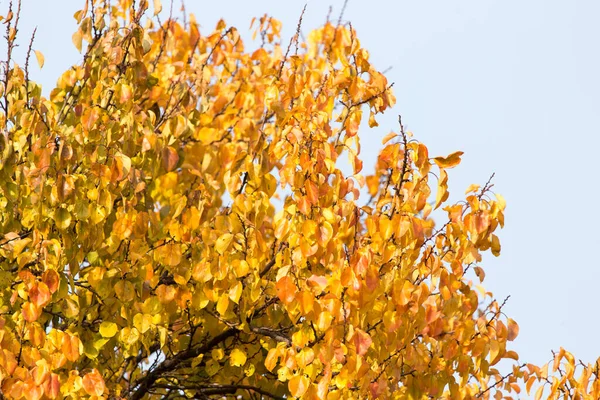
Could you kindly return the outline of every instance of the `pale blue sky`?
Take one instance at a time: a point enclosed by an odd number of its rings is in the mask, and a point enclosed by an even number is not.
[[[379,121],[381,127],[361,132],[366,171],[371,171],[383,136],[397,126],[397,114],[401,114],[407,128],[430,147],[430,155],[446,155],[459,149],[465,152],[462,165],[450,172],[451,198],[458,199],[470,183],[483,183],[495,171],[495,189],[507,199],[506,228],[499,233],[503,246],[501,258],[487,257],[483,265],[488,276],[484,285],[500,299],[512,295],[505,312],[519,322],[522,331],[514,346],[524,361],[542,364],[551,358],[550,350],[563,346],[587,363],[600,356],[600,343],[597,339],[600,323],[596,314],[600,276],[595,250],[600,247],[600,216],[594,205],[599,192],[596,185],[598,169],[600,90],[599,24],[600,2],[589,0],[467,0],[459,1],[427,0],[417,1],[349,0],[344,19],[352,22],[364,47],[368,49],[377,68],[393,67],[386,75],[394,84],[398,105]],[[81,59],[70,40],[76,26],[72,14],[83,5],[84,0],[23,0],[21,43],[17,58],[24,61],[24,45],[35,25],[39,26],[34,48],[43,51],[47,63],[42,71],[32,67],[32,78],[44,84],[46,94],[61,72]],[[293,34],[304,0],[207,1],[185,0],[188,11],[194,12],[207,33],[221,16],[245,33],[252,17],[267,13],[283,21],[285,41]],[[310,0],[302,27],[304,33],[324,22],[330,4],[336,18],[344,0]],[[0,7],[5,8],[8,0],[0,0]]]

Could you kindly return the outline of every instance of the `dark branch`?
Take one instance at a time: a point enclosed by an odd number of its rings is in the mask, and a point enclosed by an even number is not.
[[[165,373],[173,370],[177,368],[177,366],[187,360],[191,359],[208,352],[221,343],[231,337],[235,336],[240,332],[234,328],[230,328],[215,337],[202,346],[189,349],[179,353],[173,357],[165,360],[153,370],[149,372],[144,376],[136,381],[135,385],[133,386],[138,388],[128,397],[132,400],[139,400],[153,387],[155,382]]]
[[[235,385],[209,384],[211,385],[185,385],[183,388],[198,391],[201,396],[197,398],[205,398],[205,396],[216,395],[234,394],[240,390],[244,390],[251,391],[275,400],[285,400],[285,398],[273,394],[263,389],[254,386],[241,384]],[[156,385],[157,388],[172,389],[179,389],[169,385],[164,385]]]
[[[259,335],[271,337],[272,338],[279,342],[283,342],[290,346],[291,346],[292,342],[290,338],[283,334],[280,330],[276,330],[271,328],[263,327],[250,327],[251,331]]]

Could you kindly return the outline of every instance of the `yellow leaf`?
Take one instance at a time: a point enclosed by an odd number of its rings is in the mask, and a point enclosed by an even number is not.
[[[500,346],[498,342],[499,341],[493,340],[490,343],[490,365],[493,365],[498,361],[500,353]]]
[[[248,377],[252,376],[254,373],[256,369],[255,365],[253,364],[248,364],[244,369],[244,374]]]
[[[191,363],[191,367],[194,368],[201,363],[204,357],[204,354],[200,354],[200,355],[194,358]]]
[[[215,244],[215,249],[219,254],[223,254],[226,252],[230,245],[233,239],[233,235],[230,233],[226,233],[224,234],[218,238]]]
[[[495,194],[496,200],[500,210],[504,210],[506,207],[506,201],[503,196],[499,194]]]
[[[44,66],[44,62],[45,60],[43,54],[38,50],[34,50],[36,58],[40,68],[41,68]]]
[[[388,240],[389,240],[393,232],[393,227],[392,222],[387,215],[384,215],[380,218],[379,223],[379,229],[383,240],[387,241]]]
[[[479,190],[480,186],[481,185],[475,184],[471,184],[467,189],[465,192],[465,194],[467,194],[473,192],[477,192]]]
[[[304,375],[297,375],[289,380],[288,384],[288,388],[292,396],[297,398],[302,397],[307,390],[309,386],[310,382],[308,378]]]
[[[394,132],[389,132],[382,140],[382,144],[385,144],[393,138],[398,136],[398,134]]]
[[[73,43],[79,52],[81,52],[82,48],[82,43],[83,35],[81,29],[79,29],[73,34],[72,39]]]
[[[124,280],[119,280],[114,286],[114,292],[117,298],[122,301],[125,302],[131,301],[133,299],[134,291],[133,285],[131,282]]]
[[[231,351],[230,356],[230,364],[233,366],[239,366],[239,367],[243,366],[246,362],[247,357],[245,352],[237,348],[236,348]]]
[[[537,400],[541,399],[541,398],[543,394],[544,386],[540,386],[537,390],[534,399]]]
[[[120,335],[120,340],[125,344],[129,346],[130,346],[136,343],[139,339],[139,332],[136,328],[132,328],[126,327],[121,330]]]
[[[218,301],[216,308],[218,313],[222,316],[226,314],[229,304],[229,299],[228,295],[224,294],[222,294]]]
[[[238,304],[240,298],[242,294],[242,291],[243,287],[242,283],[238,281],[234,286],[230,288],[229,293],[229,297],[234,303]]]
[[[105,321],[101,323],[99,330],[102,337],[108,338],[112,337],[117,334],[118,328],[116,324],[112,322]]]
[[[461,158],[460,157],[464,154],[462,151],[458,151],[449,155],[446,157],[435,157],[434,160],[437,165],[441,168],[452,168],[459,164],[461,162]]]
[[[134,327],[143,334],[149,330],[152,323],[152,316],[145,314],[139,313],[134,316],[133,321]]]
[[[224,350],[221,348],[216,348],[211,351],[211,356],[213,360],[218,361],[219,361],[224,358]]]

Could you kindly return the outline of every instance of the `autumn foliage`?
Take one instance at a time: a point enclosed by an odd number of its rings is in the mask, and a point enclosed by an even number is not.
[[[486,277],[481,262],[483,252],[501,253],[497,230],[504,225],[504,199],[491,191],[491,183],[470,186],[463,201],[448,203],[448,170],[459,164],[462,152],[436,158],[399,123],[385,139],[372,176],[363,176],[359,134],[365,139],[377,116],[395,104],[390,82],[371,63],[352,26],[328,23],[301,39],[300,28],[290,42],[280,40],[280,22],[266,16],[254,21],[255,40],[248,50],[236,29],[220,21],[213,32],[200,32],[193,15],[179,21],[160,12],[161,2],[92,0],[74,15],[79,25],[72,41],[83,54],[82,62],[66,71],[46,98],[30,75],[33,54],[42,65],[45,57],[31,46],[22,67],[13,58],[21,4],[12,5],[3,19],[7,45],[0,86],[0,370],[1,396],[8,399],[74,398],[167,398],[332,399],[513,398],[530,391],[549,398],[599,399],[598,365],[583,365],[562,348],[551,363],[541,367],[523,363],[508,344],[518,336],[518,324],[503,314],[502,304],[478,284]],[[498,364],[515,366],[501,371]]]

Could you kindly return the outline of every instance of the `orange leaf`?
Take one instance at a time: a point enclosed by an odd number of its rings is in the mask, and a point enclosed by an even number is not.
[[[36,365],[31,372],[34,382],[34,384],[38,386],[42,384],[49,376],[50,371],[47,362],[42,359],[36,362]]]
[[[63,337],[62,344],[61,348],[63,353],[69,361],[77,361],[80,355],[80,350],[81,342],[77,336],[72,335],[65,331],[65,335]]]
[[[323,276],[312,275],[312,276],[307,279],[307,283],[309,287],[318,289],[318,292],[322,292],[326,287],[328,283],[327,278]]]
[[[95,369],[91,370],[93,371],[84,376],[82,380],[83,387],[86,392],[90,395],[95,396],[102,396],[105,390],[105,385],[104,380],[101,374]]]
[[[367,352],[372,343],[372,340],[369,334],[357,328],[353,337],[357,352],[360,356],[364,356]]]
[[[434,209],[436,209],[445,201],[446,201],[449,195],[447,183],[448,181],[448,176],[445,170],[442,169],[440,172],[440,177],[438,181],[438,187]]]
[[[177,266],[181,261],[182,253],[181,249],[181,245],[177,243],[169,243],[155,250],[156,254],[157,260],[163,264],[169,266]]]
[[[29,291],[29,298],[33,304],[34,304],[38,307],[44,307],[49,302],[51,298],[51,294],[48,287],[45,283],[41,282],[36,282]]]
[[[508,331],[507,340],[511,341],[515,340],[518,335],[519,331],[519,327],[518,325],[513,319],[509,318],[507,323],[508,325],[507,327]]]
[[[32,322],[36,320],[40,317],[42,310],[42,309],[31,302],[25,302],[22,306],[22,314],[25,320],[29,322]]]
[[[52,399],[57,398],[59,394],[60,390],[60,383],[58,375],[52,372],[49,379],[45,380],[43,384],[44,394],[48,397]]]
[[[265,366],[267,370],[272,371],[275,367],[279,358],[279,348],[271,348],[268,353],[265,359]]]
[[[441,168],[452,168],[459,164],[461,162],[461,158],[460,157],[464,154],[461,150],[451,154],[446,157],[435,157],[434,160],[437,165]]]
[[[57,271],[49,269],[43,273],[42,277],[42,281],[48,288],[50,292],[51,293],[55,293],[58,289],[60,282],[60,277]]]
[[[318,195],[319,197],[318,189],[317,185],[312,181],[308,179],[305,183],[306,197],[310,204],[315,206],[318,202]]]
[[[398,136],[398,134],[394,132],[389,132],[382,140],[382,144],[385,144],[393,138]]]
[[[179,156],[176,150],[172,146],[168,146],[162,149],[162,163],[165,170],[169,172],[174,170],[177,165],[179,161]]]
[[[277,295],[284,304],[288,304],[294,301],[297,290],[297,288],[293,281],[291,277],[287,276],[284,276],[276,282]]]
[[[314,296],[309,292],[307,291],[297,292],[296,299],[297,301],[303,314],[307,314],[311,312],[313,309],[314,300]]]

